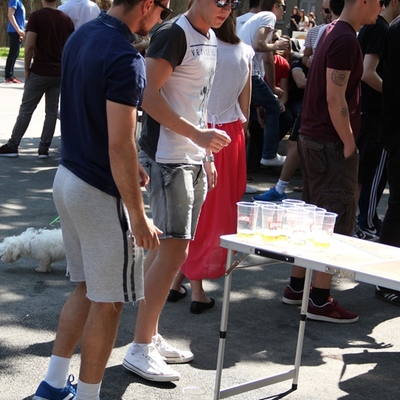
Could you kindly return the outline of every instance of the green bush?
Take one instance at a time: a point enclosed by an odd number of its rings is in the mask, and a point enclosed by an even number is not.
[[[0,47],[0,57],[6,57],[8,56],[9,48],[7,47]],[[19,57],[17,58],[24,58],[24,49],[22,46],[20,50]]]

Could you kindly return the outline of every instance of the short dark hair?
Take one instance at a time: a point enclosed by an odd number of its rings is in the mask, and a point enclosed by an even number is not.
[[[273,8],[275,3],[276,3],[276,0],[261,0],[261,10],[264,11],[272,11]]]
[[[260,4],[260,0],[249,0],[249,7],[250,9],[259,7]]]
[[[330,7],[333,13],[334,14],[338,16],[342,13],[344,6],[345,1],[343,0],[330,0]]]
[[[134,7],[142,1],[140,0],[114,0],[113,3],[114,6],[118,6],[123,5],[124,7],[125,12],[128,12]]]

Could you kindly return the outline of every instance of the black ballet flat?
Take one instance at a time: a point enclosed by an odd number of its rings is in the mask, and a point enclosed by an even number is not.
[[[190,308],[190,312],[194,314],[200,314],[204,311],[208,309],[213,308],[215,304],[215,300],[211,298],[210,297],[210,302],[207,303],[195,301],[192,301]]]
[[[168,302],[173,302],[173,303],[178,301],[185,297],[187,294],[187,290],[185,286],[181,285],[181,289],[182,287],[184,291],[184,293],[182,293],[173,289],[170,289],[167,299]]]

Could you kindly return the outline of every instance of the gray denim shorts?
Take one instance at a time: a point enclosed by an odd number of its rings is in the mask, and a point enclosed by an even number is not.
[[[178,164],[161,164],[154,161],[142,150],[139,154],[139,161],[146,171],[150,178],[150,181],[146,188],[154,224],[164,232],[159,239],[171,238],[188,239],[193,239],[202,205],[206,197],[207,189],[207,183],[206,176],[202,165]]]

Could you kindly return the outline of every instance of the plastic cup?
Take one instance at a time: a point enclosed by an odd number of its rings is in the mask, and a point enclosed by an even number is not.
[[[264,205],[270,205],[275,207],[275,203],[271,202],[263,201],[257,201],[259,200],[255,201],[254,200],[254,204],[258,204],[260,206],[257,219],[255,231],[255,239],[261,241],[262,239],[262,214],[261,207]]]
[[[328,248],[330,246],[335,224],[337,216],[337,214],[330,212],[324,212],[323,218],[322,225],[317,227],[313,230],[313,234],[312,239],[314,247],[321,250]]]
[[[263,242],[274,242],[278,239],[279,233],[276,229],[274,223],[275,218],[275,214],[277,207],[275,204],[270,205],[261,205],[262,219],[262,229],[261,233]]]
[[[282,202],[284,204],[289,204],[299,206],[301,206],[305,204],[305,202],[301,200],[293,199],[283,199]]]
[[[183,397],[181,397],[185,400],[198,400],[203,399],[205,400],[207,397],[207,393],[205,389],[201,387],[197,386],[187,386],[182,389],[182,393]]]
[[[254,203],[250,202],[237,202],[237,237],[244,239],[251,239],[254,237],[256,226],[259,207],[259,204]]]
[[[304,212],[301,207],[295,207],[287,209],[287,219],[288,229],[287,233],[290,246],[291,245],[297,247],[302,247],[306,245],[311,229],[312,221],[309,217],[307,212]]]

